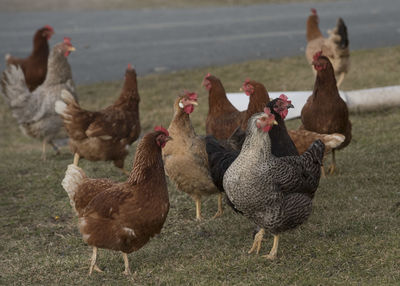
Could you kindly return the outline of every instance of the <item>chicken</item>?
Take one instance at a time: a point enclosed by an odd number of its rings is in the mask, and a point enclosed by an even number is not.
[[[10,54],[6,54],[5,59],[8,64],[17,65],[21,67],[25,77],[26,84],[30,92],[34,90],[43,83],[46,77],[48,61],[49,51],[49,46],[48,42],[51,37],[54,33],[54,30],[51,26],[47,25],[40,29],[36,31],[36,32],[33,38],[33,50],[30,56],[26,58],[22,59],[12,57]]]
[[[171,138],[166,130],[161,127],[156,127],[154,132],[147,133],[139,143],[136,152],[132,170],[126,182],[114,182],[108,179],[94,179],[88,178],[82,169],[73,164],[69,165],[62,185],[69,197],[71,205],[78,217],[78,226],[85,242],[94,248],[88,275],[94,270],[101,271],[96,265],[97,248],[103,248],[122,252],[125,265],[124,274],[131,274],[127,254],[136,251],[145,245],[150,238],[160,233],[169,211],[169,199],[167,186],[161,154],[161,150]]]
[[[174,114],[168,130],[171,135],[174,139],[163,149],[163,158],[165,165],[165,171],[171,181],[175,184],[177,189],[190,195],[195,202],[196,208],[196,220],[202,220],[201,209],[201,201],[202,197],[214,194],[219,194],[218,190],[214,185],[209,174],[207,152],[206,154],[204,137],[198,136],[195,132],[190,120],[189,116],[194,110],[194,106],[197,105],[197,94],[186,92],[182,95],[177,97],[174,104]],[[219,216],[223,213],[222,204],[222,194],[218,195],[218,211],[214,217],[215,218]]]
[[[328,30],[329,38],[324,38],[319,28],[319,18],[315,9],[311,9],[311,14],[307,20],[307,35],[306,58],[311,66],[313,59],[313,55],[317,52],[322,50],[323,54],[328,57],[332,64],[335,72],[335,76],[338,78],[337,85],[339,87],[343,81],[344,78],[350,67],[350,60],[349,43],[347,31],[347,28],[342,18],[338,18],[336,27],[332,30]],[[315,75],[314,68],[313,71]]]
[[[310,215],[312,207],[312,200],[319,184],[324,147],[323,141],[316,140],[303,155],[298,156],[276,157],[271,153],[271,141],[268,133],[273,124],[277,124],[269,109],[265,108],[264,113],[258,113],[250,118],[246,134],[246,138],[239,155],[226,171],[223,177],[223,187],[234,208],[255,223],[260,229],[255,238],[249,253],[254,251],[259,252],[262,240],[266,230],[274,234],[274,243],[270,252],[266,257],[274,260],[277,256],[279,235],[283,232],[301,225]],[[229,153],[223,151],[214,153],[213,163],[222,164]]]
[[[209,92],[209,110],[206,121],[206,133],[207,135],[211,134],[218,139],[226,139],[231,136],[238,126],[241,126],[244,130],[246,127],[248,118],[250,118],[252,114],[262,111],[268,101],[269,103],[269,96],[264,86],[254,81],[246,80],[242,87],[250,98],[248,108],[246,111],[239,112],[227,99],[225,90],[220,80],[213,75],[207,74],[202,83]]]
[[[75,87],[72,77],[71,69],[67,59],[71,51],[75,50],[70,41],[70,38],[64,38],[64,41],[55,45],[52,50],[49,57],[46,78],[42,85],[41,85],[31,93],[25,82],[23,71],[19,66],[9,65],[3,73],[2,82],[3,95],[5,96],[5,100],[11,109],[13,117],[16,119],[23,133],[43,141],[42,159],[46,160],[46,143],[51,144],[58,153],[58,149],[53,140],[60,136],[63,125],[62,119],[55,111],[55,102],[60,98],[61,90],[67,89],[76,100]]]
[[[136,72],[129,64],[125,74],[125,82],[123,88],[119,97],[114,104],[100,111],[89,111],[82,109],[72,96],[67,91],[63,91],[62,96],[63,101],[56,102],[56,111],[62,116],[66,128],[70,137],[69,145],[74,154],[74,164],[78,165],[79,158],[84,158],[91,161],[106,160],[114,161],[114,165],[122,170],[128,175],[130,174],[124,169],[124,161],[128,153],[128,148],[139,136],[141,129],[139,115],[139,104],[140,98],[138,93]]]
[[[329,169],[331,175],[335,170],[336,166],[335,155],[335,150],[345,148],[350,142],[352,137],[351,132],[352,125],[349,119],[348,109],[346,104],[339,95],[332,65],[328,58],[323,55],[319,52],[314,55],[313,65],[317,72],[317,76],[315,81],[313,93],[307,100],[306,104],[302,107],[301,116],[302,126],[299,128],[323,134],[329,134],[338,133],[345,136],[345,140],[338,146],[332,150],[332,163]]]

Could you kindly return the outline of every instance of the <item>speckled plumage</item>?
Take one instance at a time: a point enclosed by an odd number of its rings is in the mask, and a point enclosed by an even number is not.
[[[263,114],[255,114],[249,121],[246,138],[239,156],[230,166],[223,177],[223,186],[228,197],[235,207],[258,226],[267,229],[272,233],[276,234],[295,227],[304,222],[310,214],[312,205],[312,199],[319,183],[324,146],[321,141],[316,141],[303,155],[278,158],[271,154],[271,145],[268,133],[263,132],[256,127],[255,122]]]
[[[61,94],[61,90],[66,89],[76,98],[75,91],[75,86],[72,77],[71,69],[66,57],[64,55],[64,43],[59,43],[54,46],[50,54],[48,61],[48,65],[46,78],[42,85],[41,85],[32,92],[30,92],[25,82],[24,75],[22,69],[13,65],[9,65],[3,74],[2,85],[3,91],[6,101],[10,107],[14,118],[16,118],[20,127],[24,133],[34,138],[43,139],[48,143],[59,136],[60,132],[63,128],[63,123],[61,118],[55,111],[55,102],[60,99]]]

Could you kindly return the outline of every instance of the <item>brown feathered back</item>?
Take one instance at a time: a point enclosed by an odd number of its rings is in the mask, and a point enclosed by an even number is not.
[[[242,130],[246,130],[247,126],[248,119],[253,115],[256,113],[263,112],[267,104],[270,100],[269,95],[264,85],[263,84],[253,80],[247,80],[249,81],[245,81],[244,85],[251,85],[253,89],[253,92],[249,95],[250,97],[248,107],[244,115],[242,120],[241,127]]]
[[[228,99],[224,88],[220,80],[216,77],[212,75],[208,75],[205,79],[207,89],[209,89],[209,109],[206,121],[206,133],[207,135],[211,134],[218,139],[227,139],[241,123],[242,117],[245,112],[240,112],[232,105]],[[208,83],[211,85],[207,85]]]
[[[340,96],[336,85],[336,81],[332,65],[328,58],[324,56],[319,56],[315,61],[315,65],[318,69],[314,87],[313,94],[308,99],[301,112],[301,118],[304,129],[322,134],[326,134],[339,133],[345,135],[345,141],[340,145],[338,149],[345,147],[351,142],[351,123],[349,119],[348,109],[346,104]]]
[[[29,57],[21,59],[10,56],[6,56],[6,60],[8,64],[18,65],[22,68],[25,78],[26,84],[30,91],[34,90],[43,83],[46,77],[47,71],[48,58],[50,49],[49,48],[48,40],[54,32],[51,27],[46,26],[36,31],[33,38],[33,48],[32,52]]]

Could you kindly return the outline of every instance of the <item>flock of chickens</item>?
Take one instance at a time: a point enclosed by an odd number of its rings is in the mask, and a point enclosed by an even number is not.
[[[21,129],[26,135],[43,140],[43,160],[47,142],[59,151],[54,141],[68,133],[70,147],[74,157],[73,164],[69,165],[62,184],[78,217],[78,226],[85,242],[94,248],[89,273],[101,270],[96,266],[97,248],[105,248],[122,252],[125,265],[125,275],[130,273],[128,254],[140,248],[161,231],[169,210],[169,201],[166,176],[173,182],[178,190],[185,192],[194,199],[196,207],[196,219],[201,221],[201,202],[203,196],[218,194],[218,210],[214,217],[223,215],[223,196],[234,210],[251,220],[257,227],[254,242],[249,252],[259,252],[266,230],[274,235],[273,247],[266,257],[273,260],[277,257],[279,234],[303,223],[311,213],[313,197],[324,174],[323,160],[326,153],[333,153],[329,174],[335,171],[335,150],[346,147],[351,142],[351,126],[346,105],[339,95],[337,86],[342,82],[349,65],[349,54],[347,30],[343,20],[339,19],[336,28],[329,32],[329,38],[324,38],[318,27],[319,18],[314,8],[307,20],[307,43],[306,56],[316,76],[314,90],[301,112],[302,126],[297,130],[287,130],[284,121],[289,109],[293,106],[285,94],[271,101],[264,84],[249,79],[244,82],[243,89],[250,100],[246,111],[239,112],[228,100],[222,82],[215,76],[207,74],[202,82],[209,94],[209,109],[206,121],[206,136],[197,135],[189,117],[197,105],[197,94],[187,91],[177,97],[174,103],[174,114],[168,129],[158,126],[144,135],[138,144],[131,173],[123,168],[129,147],[140,136],[139,101],[136,72],[129,64],[126,70],[124,84],[120,95],[113,105],[98,111],[88,111],[80,107],[68,59],[70,52],[75,50],[69,38],[49,49],[48,41],[54,32],[51,26],[42,27],[34,34],[32,55],[25,59],[17,59],[6,54],[7,66],[1,78],[2,93]],[[92,161],[111,161],[129,176],[125,182],[117,183],[107,179],[89,179],[78,164],[80,157]]]

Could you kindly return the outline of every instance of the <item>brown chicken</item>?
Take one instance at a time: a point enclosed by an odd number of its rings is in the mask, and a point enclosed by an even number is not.
[[[94,248],[89,271],[89,276],[94,270],[102,272],[96,265],[97,248],[104,248],[122,252],[125,266],[124,274],[131,274],[127,254],[136,251],[145,245],[150,239],[161,231],[169,210],[169,199],[167,186],[161,154],[161,149],[170,139],[168,131],[161,127],[156,127],[154,132],[147,133],[138,145],[131,173],[126,182],[114,182],[108,179],[94,179],[88,178],[82,169],[72,164],[68,166],[62,185],[69,196],[71,205],[79,218],[78,225],[84,241]]]
[[[25,77],[26,84],[30,91],[34,90],[43,83],[46,77],[48,60],[49,52],[49,46],[48,42],[51,37],[54,33],[54,30],[51,26],[47,25],[40,29],[37,30],[33,38],[33,50],[30,56],[26,58],[21,59],[12,57],[10,54],[6,54],[5,59],[8,64],[18,65],[21,67]]]
[[[60,99],[61,91],[65,89],[72,94],[71,97],[76,101],[75,86],[72,77],[71,67],[68,62],[69,53],[75,50],[69,38],[65,37],[63,42],[56,44],[51,51],[48,62],[48,71],[46,75],[46,81],[31,93],[27,87],[22,69],[19,66],[9,65],[3,73],[1,83],[4,97],[11,110],[13,116],[17,121],[19,126],[23,133],[32,137],[42,140],[43,144],[42,154],[42,158],[46,160],[46,143],[51,144],[58,154],[58,149],[53,140],[59,138],[65,138],[66,136],[62,120],[55,110],[55,102]]]
[[[219,193],[218,200],[218,211],[214,217],[218,217],[223,213],[222,204],[222,195],[214,185],[209,174],[208,161],[205,145],[204,137],[196,135],[195,131],[191,123],[189,116],[194,110],[194,105],[197,105],[197,94],[186,92],[175,100],[174,107],[174,116],[168,128],[170,135],[174,138],[163,150],[163,158],[165,165],[165,171],[171,181],[176,185],[177,189],[190,195],[196,203],[196,219],[201,221],[201,197]]]
[[[319,51],[314,57],[313,65],[317,72],[317,76],[315,81],[313,93],[308,99],[301,112],[301,119],[303,124],[300,129],[304,129],[322,134],[326,134],[339,133],[345,136],[345,141],[336,148],[332,150],[332,163],[328,172],[333,173],[336,167],[335,156],[335,150],[345,148],[350,142],[352,137],[351,132],[352,125],[349,119],[348,109],[346,104],[339,95],[332,65],[328,58],[324,56],[323,57]]]
[[[349,41],[348,39],[347,28],[342,18],[338,18],[336,27],[332,30],[328,30],[329,38],[324,38],[319,28],[319,18],[315,9],[311,9],[311,14],[307,20],[307,38],[306,57],[311,66],[313,59],[313,55],[317,52],[322,50],[323,54],[328,57],[331,62],[337,78],[337,86],[339,87],[343,81],[345,74],[349,71],[350,63]],[[315,75],[314,68],[313,70]]]
[[[250,96],[248,110],[240,112],[232,105],[228,99],[224,88],[220,80],[213,75],[207,74],[202,83],[209,92],[209,110],[206,121],[206,135],[212,135],[219,140],[229,138],[239,126],[244,130],[247,125],[247,121],[254,113],[261,112],[265,106],[269,101],[269,97],[265,87],[253,81],[246,80],[243,86],[246,94]]]
[[[139,115],[139,104],[140,98],[138,93],[137,84],[136,72],[129,64],[125,74],[125,82],[121,94],[114,104],[100,111],[89,111],[82,109],[74,99],[67,91],[63,91],[62,98],[65,102],[59,101],[56,104],[56,111],[62,116],[66,128],[70,137],[70,147],[74,155],[74,164],[77,165],[80,157],[92,161],[104,160],[105,161],[112,160],[115,166],[121,169],[127,174],[129,174],[124,168],[124,161],[128,153],[128,148],[139,136],[141,129]]]

